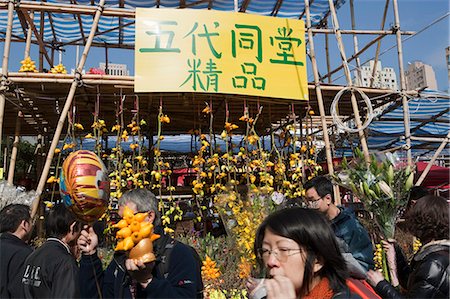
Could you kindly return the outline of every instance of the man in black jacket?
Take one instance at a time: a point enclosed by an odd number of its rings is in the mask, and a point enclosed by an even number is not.
[[[83,231],[78,241],[82,254],[80,265],[80,281],[81,297],[86,298],[193,298],[201,296],[201,292],[203,287],[198,262],[195,258],[192,248],[163,234],[160,224],[160,218],[157,199],[151,192],[145,189],[136,189],[124,193],[119,202],[119,212],[120,216],[125,205],[135,212],[148,212],[148,221],[154,224],[156,233],[162,236],[154,242],[154,251],[158,260],[149,264],[136,264],[131,260],[127,260],[125,255],[116,255],[105,271],[103,271],[101,262],[96,252],[96,248],[98,244],[98,238],[91,226]]]
[[[78,272],[79,272],[77,263],[70,249],[75,245],[81,230],[81,225],[76,220],[73,214],[62,204],[57,204],[50,212],[46,219],[46,232],[49,237],[46,242],[28,257],[25,262],[25,269],[23,273],[22,280],[25,296],[25,298],[79,298]]]
[[[0,288],[0,298],[24,298],[23,289],[21,283],[24,262],[27,257],[33,250],[26,242],[32,229],[29,208],[29,206],[21,204],[12,204],[3,208],[0,212]]]
[[[356,218],[351,210],[336,206],[334,203],[335,202],[332,182],[327,178],[323,176],[318,176],[305,183],[304,188],[307,191],[305,195],[309,208],[316,209],[327,217],[336,236],[350,272],[353,277],[361,278],[365,278],[365,272],[370,269],[374,269],[373,252],[372,243],[366,230]]]

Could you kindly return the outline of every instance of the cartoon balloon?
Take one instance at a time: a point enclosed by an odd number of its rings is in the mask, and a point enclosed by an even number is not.
[[[110,186],[105,166],[99,157],[93,152],[85,150],[80,150],[70,154],[65,160],[62,167],[62,171],[60,177],[60,192],[64,203],[75,215],[78,219],[85,222],[92,223],[102,216],[108,206],[110,190]]]

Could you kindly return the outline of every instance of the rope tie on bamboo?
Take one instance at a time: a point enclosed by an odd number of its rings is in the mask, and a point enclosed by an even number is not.
[[[338,92],[334,98],[333,103],[332,101],[330,113],[333,119],[333,123],[339,128],[347,132],[352,133],[356,133],[363,130],[367,128],[367,127],[371,122],[374,116],[372,105],[370,100],[366,94],[358,88],[354,87],[345,87]],[[348,91],[352,92],[356,91],[360,94],[367,107],[367,112],[366,119],[363,125],[359,128],[351,128],[345,125],[341,120],[337,112],[338,103],[343,94]]]
[[[82,74],[78,69],[76,70],[75,71],[75,80],[77,83],[77,87],[82,87],[84,84],[82,80]]]
[[[97,6],[97,9],[96,10],[101,12],[99,13],[103,13],[104,9],[104,7],[102,6]]]
[[[6,74],[2,74],[0,86],[0,91],[4,91],[9,90],[10,87],[12,83],[11,80],[9,80],[7,75]]]

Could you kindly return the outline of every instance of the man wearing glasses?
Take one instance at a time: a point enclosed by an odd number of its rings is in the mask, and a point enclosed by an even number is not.
[[[323,176],[318,176],[305,183],[304,188],[306,191],[306,201],[309,208],[317,210],[325,215],[329,220],[340,245],[342,251],[349,267],[354,276],[362,276],[357,273],[364,275],[366,271],[374,268],[373,255],[373,249],[371,241],[367,232],[363,226],[359,222],[354,215],[352,211],[335,205],[332,182],[327,178]],[[352,258],[347,255],[345,253],[351,254]],[[351,261],[357,260],[357,264]],[[358,272],[358,267],[361,271]],[[354,269],[356,264],[356,269]]]

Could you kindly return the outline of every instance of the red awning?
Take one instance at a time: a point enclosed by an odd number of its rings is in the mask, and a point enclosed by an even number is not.
[[[450,168],[433,165],[421,185],[425,187],[429,188],[450,189]],[[425,169],[428,164],[427,162],[417,162],[416,164],[417,178],[419,178],[422,173]]]

